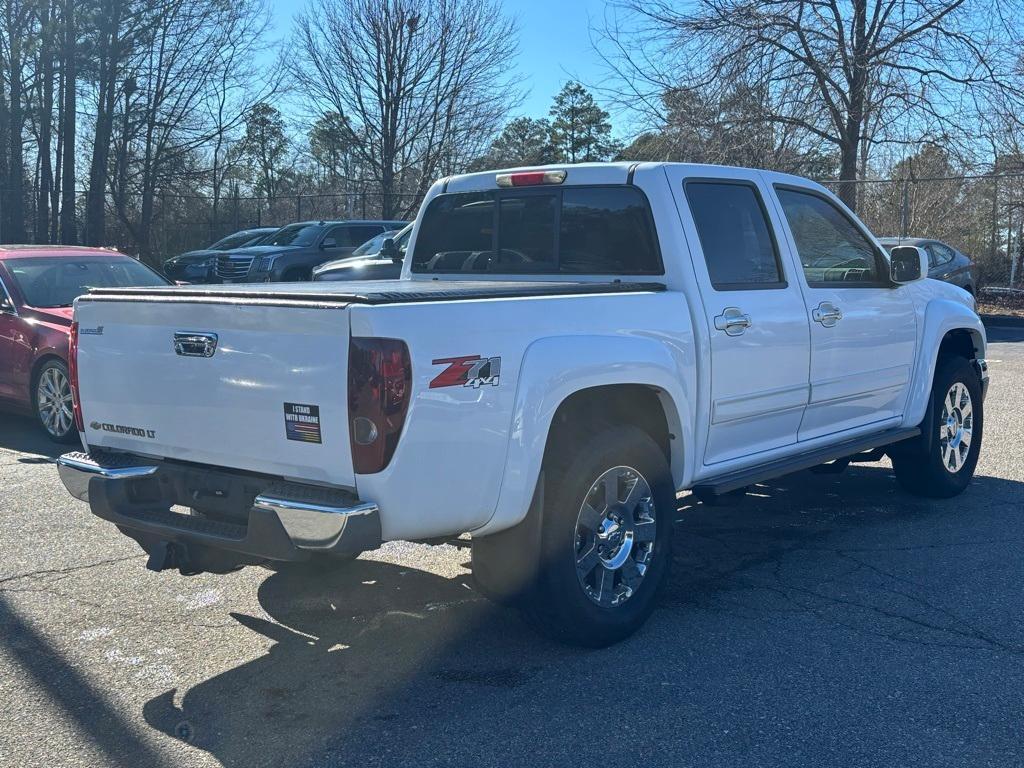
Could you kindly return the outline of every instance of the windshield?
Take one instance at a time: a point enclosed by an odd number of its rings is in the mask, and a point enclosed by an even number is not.
[[[293,224],[281,228],[260,244],[272,246],[306,246],[314,244],[317,238],[322,231],[323,227],[317,224]]]
[[[270,233],[264,232],[259,232],[243,231],[225,237],[209,246],[209,250],[213,250],[224,251],[248,245],[255,245]]]
[[[167,281],[148,267],[128,256],[122,257],[88,258],[78,259],[38,257],[7,260],[5,264],[29,306],[40,308],[70,307],[75,298],[88,292],[91,287],[144,287],[169,285]]]

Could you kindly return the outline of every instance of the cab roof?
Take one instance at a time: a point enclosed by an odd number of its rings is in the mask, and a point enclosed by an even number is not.
[[[791,184],[827,191],[822,185],[810,179],[780,172],[761,169],[709,164],[658,162],[617,161],[573,164],[557,164],[496,169],[452,176],[440,182],[446,192],[459,192],[489,190],[497,188],[496,176],[500,174],[552,170],[566,171],[565,181],[559,186],[582,185],[613,185],[630,183],[631,174],[660,168],[680,168],[689,176],[713,176],[725,169],[744,172],[752,175],[761,174],[768,183]]]

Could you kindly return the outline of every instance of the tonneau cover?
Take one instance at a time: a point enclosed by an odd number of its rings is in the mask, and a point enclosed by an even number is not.
[[[128,300],[195,303],[229,303],[292,304],[333,306],[355,304],[370,305],[497,298],[648,292],[665,291],[664,284],[651,282],[461,281],[391,280],[387,281],[358,281],[343,283],[272,283],[238,286],[212,285],[180,286],[161,288],[95,288],[78,301]]]

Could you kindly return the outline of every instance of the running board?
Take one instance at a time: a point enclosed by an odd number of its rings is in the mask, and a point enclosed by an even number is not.
[[[919,436],[921,432],[920,427],[909,427],[889,430],[850,440],[747,469],[737,471],[702,481],[691,489],[696,496],[719,496],[747,486],[786,475],[894,443]]]

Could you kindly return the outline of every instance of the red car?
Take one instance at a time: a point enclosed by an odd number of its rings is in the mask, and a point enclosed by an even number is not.
[[[152,269],[126,255],[103,249],[66,246],[8,246],[0,246],[0,408],[34,415],[51,438],[60,442],[74,442],[77,438],[72,409],[67,363],[73,300],[93,287],[169,285],[168,281]]]

